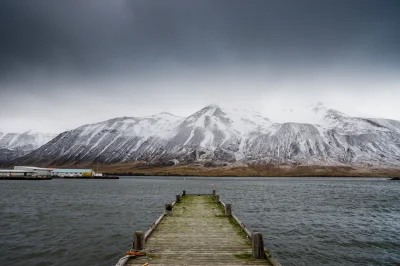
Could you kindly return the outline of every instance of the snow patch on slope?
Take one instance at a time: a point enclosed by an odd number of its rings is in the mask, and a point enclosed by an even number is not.
[[[86,125],[66,133],[61,137],[40,149],[33,156],[37,158],[48,158],[73,163],[77,161],[98,162],[126,162],[138,160],[150,162],[165,161],[170,162],[176,159],[180,163],[199,161],[239,162],[298,163],[305,164],[356,165],[396,165],[400,160],[400,122],[386,119],[374,119],[351,117],[319,104],[309,109],[311,118],[316,123],[274,123],[259,113],[247,110],[221,108],[215,105],[209,105],[186,118],[178,117],[165,113],[143,117],[121,117],[90,125]]]

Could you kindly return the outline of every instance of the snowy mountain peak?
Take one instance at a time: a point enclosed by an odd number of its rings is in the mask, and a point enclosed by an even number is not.
[[[162,113],[158,113],[158,114],[145,117],[142,118],[164,119],[171,121],[178,121],[183,119],[183,117],[173,115],[173,114],[166,112],[160,112]]]
[[[40,147],[51,140],[56,136],[55,134],[41,133],[28,131],[21,133],[6,133],[0,132],[0,164],[6,161],[9,161],[26,154]]]
[[[55,134],[26,131],[22,133],[0,133],[0,148],[11,149],[32,150],[38,148],[46,143],[52,139],[56,136]]]
[[[349,117],[349,116],[345,114],[334,109],[327,108],[326,106],[321,103],[317,103],[316,105],[311,106],[311,110],[314,114],[322,116],[320,117],[323,118],[329,118],[334,119],[342,117]]]
[[[48,143],[21,159],[22,164],[50,164],[97,163],[114,163],[140,161],[155,163],[172,161],[176,164],[215,162],[220,163],[251,163],[255,162],[336,165],[351,165],[360,166],[377,165],[398,166],[400,161],[400,122],[386,119],[373,119],[352,117],[335,110],[327,108],[320,103],[308,109],[310,120],[316,119],[317,123],[273,123],[260,113],[246,110],[222,108],[216,105],[207,106],[185,118],[166,113],[143,117],[127,117],[117,118],[90,125],[86,125],[61,134]]]
[[[220,108],[218,105],[214,104],[210,104],[205,107],[201,109],[216,109]]]
[[[323,103],[319,102],[319,103],[312,105],[308,106],[305,108],[300,110],[296,110],[296,112],[304,117],[306,117],[307,123],[312,124],[318,125],[324,127],[333,127],[338,126],[343,123],[347,119],[352,117],[345,114],[334,109],[327,108]]]
[[[252,111],[246,110],[241,110],[237,108],[232,109],[222,108],[216,105],[210,105],[193,114],[184,120],[181,126],[186,127],[196,127],[208,129],[213,130],[219,130],[226,131],[232,130],[237,132],[246,133],[256,129],[268,127],[272,124],[269,119],[262,116],[260,113]]]

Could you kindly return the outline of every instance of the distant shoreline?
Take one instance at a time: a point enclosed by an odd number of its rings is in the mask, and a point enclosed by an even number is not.
[[[118,174],[118,176],[123,177],[176,177],[180,177],[185,178],[183,177],[213,178],[211,177],[218,178],[344,178],[342,179],[351,178],[366,178],[375,179],[373,178],[380,179],[391,179],[394,177],[376,176],[316,176],[318,175],[312,176],[259,176],[233,176],[223,175],[215,176],[209,175],[211,176],[199,175],[160,175],[154,174],[142,175],[138,174],[138,175],[134,174],[132,175],[122,174]]]
[[[385,178],[400,177],[400,169],[396,168],[378,168],[374,167],[360,168],[345,166],[304,166],[282,165],[253,165],[233,166],[211,167],[207,167],[200,165],[157,166],[145,164],[138,164],[124,164],[102,165],[98,166],[99,171],[109,175],[130,176],[184,176],[213,177],[380,177]]]
[[[354,177],[352,178],[361,177],[386,178],[400,177],[400,168],[357,167],[343,166],[323,166],[313,165],[309,166],[293,165],[277,165],[267,164],[263,165],[259,164],[255,165],[233,165],[214,167],[208,167],[198,164],[167,166],[154,165],[143,163],[136,163],[110,164],[105,164],[97,165],[89,164],[67,165],[43,165],[40,167],[63,167],[84,168],[95,169],[96,172],[100,172],[107,176],[178,176],[187,177],[191,176],[202,177]]]

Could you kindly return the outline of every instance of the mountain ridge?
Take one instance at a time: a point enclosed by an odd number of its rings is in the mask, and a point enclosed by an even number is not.
[[[321,123],[315,124],[289,122],[285,123],[274,123],[260,113],[246,110],[220,108],[218,105],[209,105],[187,117],[179,117],[166,113],[143,117],[121,117],[83,126],[62,133],[43,146],[17,159],[14,163],[48,165],[85,164],[103,164],[130,163],[140,161],[151,164],[176,165],[185,165],[194,163],[207,164],[212,163],[218,165],[260,163],[341,166],[350,166],[361,167],[370,166],[399,167],[400,155],[400,122],[396,120],[352,117],[335,110],[319,105],[313,111],[319,116]]]
[[[0,165],[4,164],[17,158],[27,154],[32,151],[42,146],[56,136],[55,134],[26,131],[22,133],[15,133],[11,132],[7,133],[3,132],[0,132]]]

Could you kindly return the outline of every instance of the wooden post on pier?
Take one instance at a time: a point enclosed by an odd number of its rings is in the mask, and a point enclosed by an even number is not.
[[[220,203],[220,200],[219,195],[216,195],[215,197],[215,201],[216,203]]]
[[[171,203],[167,203],[166,205],[165,203],[165,210],[168,211],[172,211],[173,207]]]
[[[186,196],[186,190],[183,190],[182,196]]]
[[[213,196],[216,196],[216,190],[213,190]]]
[[[231,204],[225,204],[225,216],[232,216],[232,211]]]
[[[263,238],[263,233],[259,232],[253,232],[251,236],[252,246],[252,257],[255,259],[264,259],[265,257],[264,245]]]
[[[179,203],[180,201],[180,195],[176,195],[176,201],[174,202]]]
[[[134,231],[133,248],[135,251],[139,251],[144,250],[144,244],[145,242],[144,237],[144,233],[140,231],[136,231],[135,233]]]

